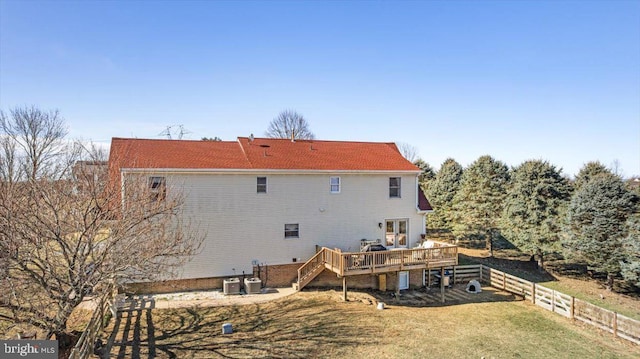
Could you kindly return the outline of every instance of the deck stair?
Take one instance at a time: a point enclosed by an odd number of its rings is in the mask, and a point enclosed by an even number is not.
[[[310,282],[325,269],[325,259],[324,261],[325,251],[328,249],[324,247],[318,252],[309,260],[302,266],[298,270],[298,279],[297,283],[294,283],[294,287],[296,290],[300,290]]]

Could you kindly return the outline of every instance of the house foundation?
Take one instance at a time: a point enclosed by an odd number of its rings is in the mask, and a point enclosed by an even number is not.
[[[236,277],[242,280],[242,276],[224,276],[222,277],[215,277],[191,279],[184,279],[139,283],[130,283],[125,286],[124,292],[134,294],[155,294],[187,291],[210,290],[223,290],[223,281],[231,277]],[[304,263],[294,263],[279,265],[255,266],[252,275],[246,274],[245,278],[254,277],[260,278],[264,287],[289,287],[298,279],[298,268]],[[374,289],[384,291],[396,291],[398,284],[398,274],[394,272],[380,274],[369,274],[350,276],[348,280],[348,289]],[[330,270],[325,270],[305,286],[311,288],[343,288],[343,280]],[[409,270],[409,284],[411,288],[418,288],[423,286],[423,270]]]

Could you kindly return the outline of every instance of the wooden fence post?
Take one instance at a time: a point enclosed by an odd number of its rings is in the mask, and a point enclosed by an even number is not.
[[[480,280],[482,283],[483,279],[483,265],[481,264],[479,265],[480,273]]]
[[[617,322],[617,318],[618,314],[615,312],[613,312],[613,333],[614,337],[618,337],[617,328],[618,330]]]
[[[453,266],[453,283],[451,284],[456,284],[456,266]]]
[[[442,303],[445,303],[445,289],[444,285],[445,271],[444,267],[441,267],[440,280],[441,298]]]
[[[346,276],[344,276],[342,277],[343,281],[343,301],[347,302],[347,280]]]
[[[570,305],[570,317],[572,320],[576,318],[574,318],[575,308],[575,297],[571,296]]]
[[[535,298],[536,294],[535,289],[536,284],[534,283],[532,283],[531,287],[532,299],[531,299],[533,304],[535,304]]]

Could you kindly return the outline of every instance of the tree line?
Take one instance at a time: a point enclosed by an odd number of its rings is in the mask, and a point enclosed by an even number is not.
[[[560,169],[545,160],[528,160],[513,168],[485,154],[465,168],[452,158],[445,160],[437,172],[421,159],[413,162],[422,169],[421,185],[435,211],[428,216],[427,231],[445,233],[459,240],[483,240],[493,256],[493,244],[498,238],[505,239],[522,251],[536,259],[540,270],[544,267],[545,256],[551,253],[560,253],[566,258],[588,265],[593,270],[607,275],[607,289],[612,289],[614,278],[619,275],[625,280],[640,287],[640,191],[638,186],[632,186],[617,173],[598,162],[586,163],[573,180],[563,175]]]

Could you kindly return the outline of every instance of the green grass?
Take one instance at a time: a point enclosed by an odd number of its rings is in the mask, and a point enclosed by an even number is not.
[[[112,321],[106,335],[113,331],[114,344],[110,352],[112,357],[144,356],[205,358],[218,357],[248,358],[252,357],[321,358],[349,357],[354,358],[617,358],[640,358],[640,347],[613,337],[594,328],[579,324],[525,302],[498,294],[495,299],[502,301],[427,307],[392,305],[381,311],[360,299],[375,299],[364,293],[350,292],[350,302],[341,302],[339,292],[327,291],[323,292],[302,292],[273,302],[240,306],[154,310],[143,310],[126,313],[118,320]],[[226,322],[233,323],[234,334],[221,335],[221,325]]]

